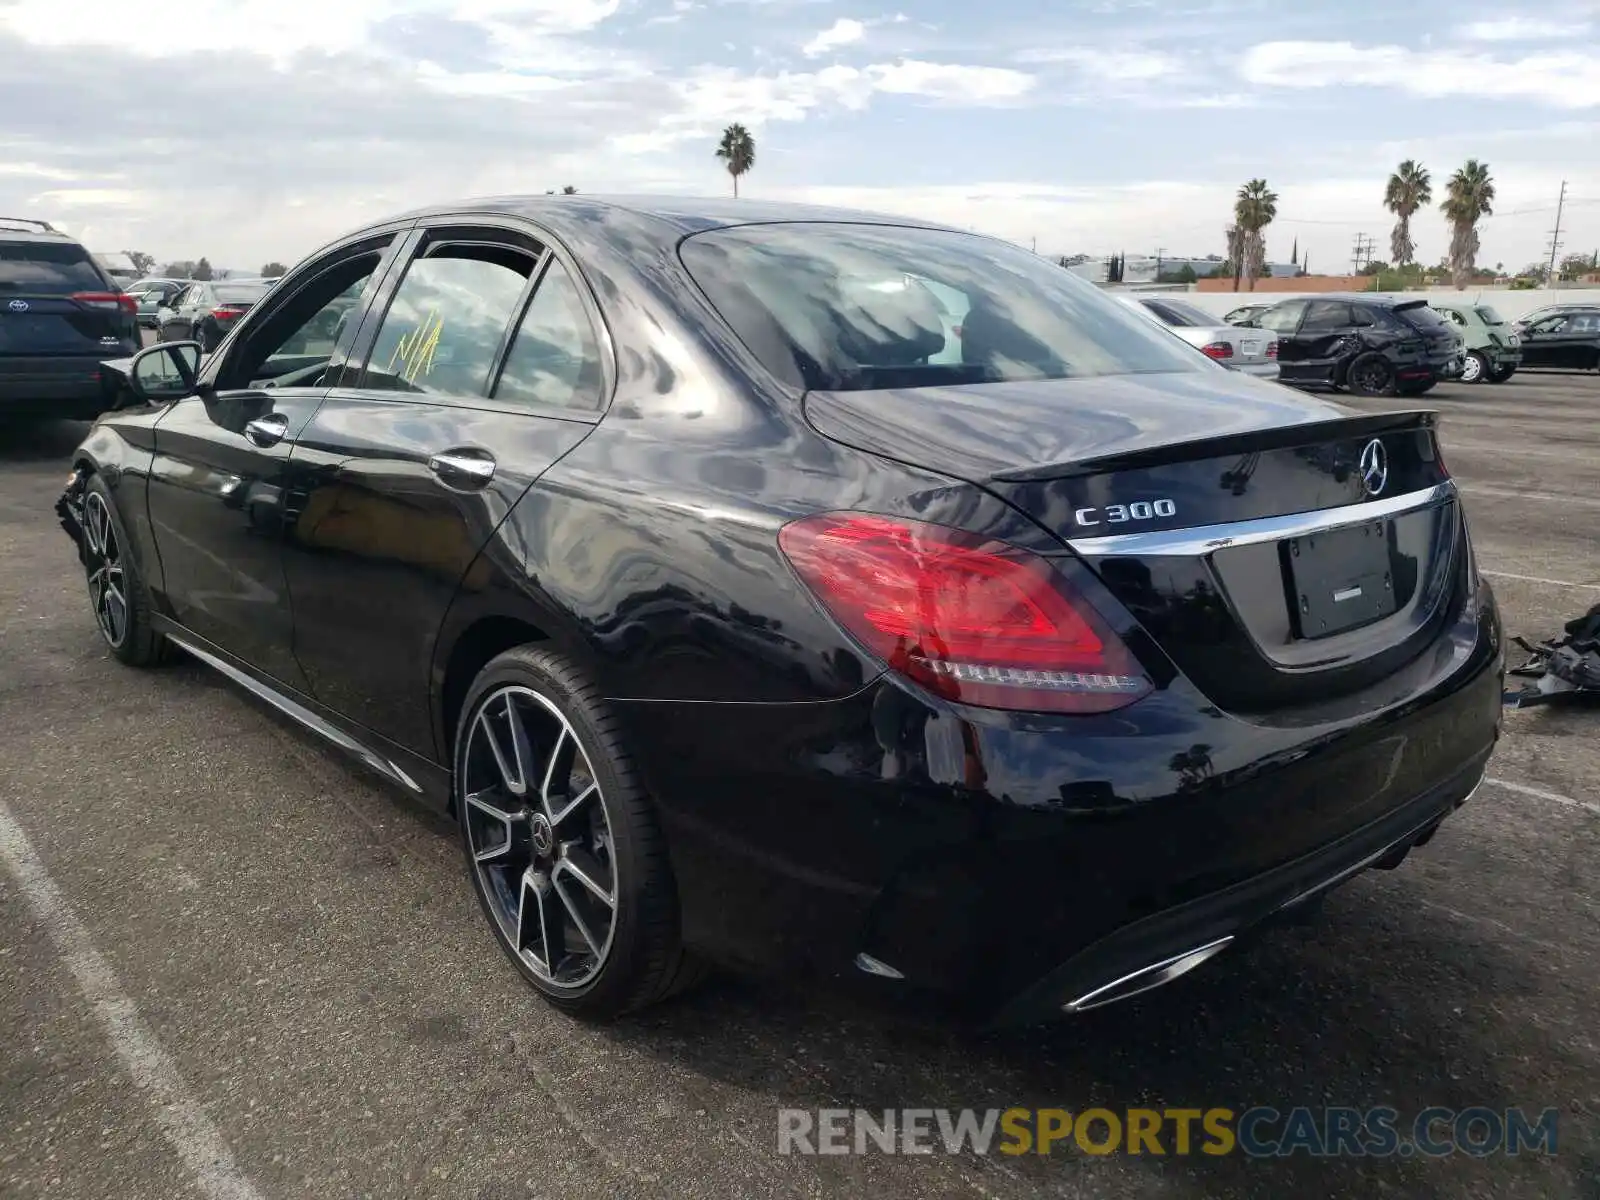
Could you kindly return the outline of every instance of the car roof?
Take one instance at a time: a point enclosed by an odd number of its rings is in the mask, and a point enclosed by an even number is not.
[[[587,232],[614,222],[636,225],[641,217],[657,226],[663,241],[676,241],[690,233],[753,223],[801,222],[840,222],[908,226],[956,231],[951,227],[911,217],[838,207],[788,202],[690,196],[638,195],[515,195],[469,198],[395,214],[394,220],[414,220],[465,212],[478,212],[527,217],[557,234]]]
[[[78,240],[48,226],[40,228],[25,219],[0,217],[0,238],[12,242],[33,242],[63,245],[79,245]]]

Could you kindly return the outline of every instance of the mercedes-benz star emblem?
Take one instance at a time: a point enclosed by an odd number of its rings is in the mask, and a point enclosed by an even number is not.
[[[536,814],[531,821],[531,839],[535,852],[542,857],[547,857],[553,852],[555,844],[554,831],[548,819],[542,814]]]
[[[12,312],[20,313],[28,311],[29,305],[27,301],[19,299],[14,299],[9,302],[8,307]]]
[[[1375,496],[1382,492],[1387,483],[1388,471],[1387,456],[1385,448],[1379,439],[1373,439],[1364,447],[1359,460],[1359,468],[1362,485],[1368,495]]]

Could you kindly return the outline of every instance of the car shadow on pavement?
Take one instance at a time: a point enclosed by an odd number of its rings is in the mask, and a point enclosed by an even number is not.
[[[1502,956],[1501,947],[1462,937],[1418,909],[1362,894],[1359,880],[1329,901],[1317,925],[1282,929],[1166,988],[1053,1025],[982,1034],[912,1013],[745,980],[724,980],[610,1030],[616,1040],[749,1092],[771,1094],[775,1105],[805,1109],[967,1108],[1154,1109],[1315,1108],[1392,1106],[1402,1139],[1427,1107],[1524,1109],[1533,1122],[1545,1108],[1568,1104],[1543,1081],[1582,1069],[1582,1057],[1524,1015],[1536,1011],[1525,965]],[[1597,1162],[1576,1113],[1562,1112],[1560,1155],[1347,1158],[1339,1161],[1300,1154],[1257,1163],[1242,1155],[1176,1157],[1171,1125],[1163,1130],[1164,1157],[1125,1153],[1097,1162],[1131,1176],[1103,1195],[1146,1194],[1128,1185],[1149,1172],[1175,1195],[1369,1196],[1378,1188],[1418,1198],[1489,1194],[1580,1195]],[[968,1157],[965,1163],[1052,1190],[1081,1175],[1089,1158],[1067,1142],[1050,1155]],[[1527,1193],[1502,1191],[1512,1174],[1533,1187]],[[847,1157],[812,1161],[849,1174]],[[767,1152],[776,1153],[777,1111]]]
[[[0,418],[0,463],[46,463],[59,460],[65,472],[73,451],[83,439],[89,427],[88,422],[59,420],[39,421],[10,421]]]

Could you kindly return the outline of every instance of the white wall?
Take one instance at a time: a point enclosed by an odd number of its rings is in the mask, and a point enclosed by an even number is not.
[[[1469,288],[1464,291],[1447,290],[1403,293],[1410,298],[1456,303],[1483,303],[1492,306],[1507,320],[1515,320],[1533,309],[1554,303],[1592,303],[1600,306],[1600,288],[1537,289],[1521,291],[1491,288]],[[1298,297],[1315,298],[1319,293],[1277,292],[1248,293],[1242,290],[1238,293],[1188,292],[1183,298],[1205,311],[1221,315],[1243,304],[1253,302],[1271,302]]]

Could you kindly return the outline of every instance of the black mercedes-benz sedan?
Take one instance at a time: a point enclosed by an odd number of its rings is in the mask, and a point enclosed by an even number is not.
[[[1365,415],[1224,369],[1048,261],[988,237],[868,214],[748,202],[577,196],[483,199],[414,212],[345,236],[300,263],[203,358],[193,343],[160,344],[116,364],[125,393],[82,442],[57,511],[76,544],[100,632],[118,660],[143,667],[183,650],[454,819],[488,927],[528,982],[563,1010],[611,1016],[665,997],[711,962],[953,1001],[982,1021],[1029,1021],[1082,1010],[1165,983],[1369,867],[1394,867],[1477,788],[1499,731],[1503,651],[1494,600],[1474,564],[1461,502],[1427,411]]]

